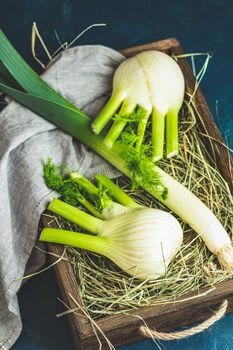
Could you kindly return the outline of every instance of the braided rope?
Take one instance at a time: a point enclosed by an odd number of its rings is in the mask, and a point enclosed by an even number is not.
[[[226,312],[228,304],[228,300],[225,300],[221,305],[217,311],[208,319],[194,327],[180,331],[168,333],[164,332],[159,332],[155,330],[149,328],[145,326],[141,326],[139,330],[142,335],[146,337],[151,338],[158,340],[176,340],[183,339],[201,332],[207,329],[223,317]]]

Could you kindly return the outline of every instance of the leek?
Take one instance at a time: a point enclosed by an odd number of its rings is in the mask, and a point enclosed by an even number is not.
[[[0,90],[15,100],[56,125],[89,147],[130,178],[134,178],[140,186],[166,205],[192,227],[205,242],[212,253],[216,254],[222,265],[232,269],[233,265],[233,250],[230,239],[224,228],[211,211],[195,196],[187,189],[157,166],[155,166],[146,158],[143,167],[134,154],[125,152],[126,148],[122,149],[122,145],[116,143],[110,151],[103,143],[103,137],[94,135],[91,129],[91,119],[48,86],[26,63],[19,55],[4,35],[0,30]],[[129,162],[123,154],[128,154],[130,160]],[[144,174],[149,173],[149,178],[145,179]],[[164,188],[167,188],[166,195],[164,193]],[[4,67],[4,77],[1,73]]]

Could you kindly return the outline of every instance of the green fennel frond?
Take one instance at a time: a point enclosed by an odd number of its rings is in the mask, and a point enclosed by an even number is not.
[[[106,188],[100,184],[98,186],[98,195],[94,195],[89,192],[79,183],[69,178],[69,174],[62,174],[64,171],[64,167],[57,166],[53,163],[51,159],[48,159],[47,163],[44,164],[43,171],[43,177],[46,185],[49,189],[56,191],[60,195],[62,200],[67,203],[73,206],[77,206],[78,204],[83,202],[84,198],[91,201],[97,210],[101,211],[112,202],[111,196]]]
[[[62,200],[71,205],[75,206],[79,203],[79,199],[81,195],[79,191],[78,185],[72,181],[68,180],[67,181],[63,175],[62,177],[61,171],[61,167],[59,167],[54,164],[53,164],[51,159],[48,159],[47,163],[44,164],[43,171],[43,176],[45,183],[49,189],[56,191],[60,196],[61,196]]]
[[[121,115],[120,113],[115,113],[115,114],[112,119],[118,121],[123,121],[131,123],[138,122],[142,120],[147,114],[147,111],[141,106],[137,106],[133,111],[133,112],[126,114]]]
[[[145,187],[158,192],[161,196],[164,201],[167,197],[168,191],[167,187],[165,187],[160,178],[160,175],[156,172],[154,164],[151,160],[146,154],[148,150],[149,145],[142,145],[141,150],[137,151],[132,147],[128,147],[128,150],[122,153],[122,157],[123,157],[132,175],[132,188],[135,189],[141,186],[145,186]]]
[[[135,131],[133,125],[128,125],[122,133],[121,132],[120,138],[120,142],[126,145],[133,147],[135,144],[138,138],[138,136]]]

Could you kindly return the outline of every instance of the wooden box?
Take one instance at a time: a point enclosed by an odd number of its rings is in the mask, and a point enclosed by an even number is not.
[[[145,320],[148,326],[154,328],[159,331],[168,331],[178,326],[186,326],[193,322],[205,320],[213,314],[213,310],[219,307],[222,301],[228,299],[228,305],[227,312],[233,311],[233,280],[219,283],[214,290],[205,295],[204,290],[198,291],[204,295],[197,298],[189,298],[196,293],[190,293],[181,299],[187,300],[180,303],[171,304],[163,306],[144,307],[138,309],[136,313]],[[200,89],[198,89],[195,96],[195,103],[198,113],[202,116],[202,120],[198,120],[203,131],[211,136],[215,140],[211,144],[206,141],[206,146],[215,157],[219,170],[225,179],[230,184],[232,192],[232,162],[226,149],[222,144],[223,140],[211,116],[209,109]],[[123,315],[105,316],[97,321],[98,325],[114,346],[117,346],[139,340],[143,338],[138,329],[142,324],[141,319],[128,315]],[[89,350],[98,348],[97,340],[90,323],[80,310],[78,313],[71,313],[68,315],[72,330],[75,344],[77,349],[82,349]],[[69,263],[64,260],[54,266],[63,301],[72,309],[77,307],[68,295],[71,294],[82,306],[82,302],[77,292],[77,283],[73,274],[72,269]],[[182,54],[183,51],[178,40],[174,38],[160,41],[127,49],[121,51],[125,56],[129,57],[141,51],[152,49],[163,51],[169,54]],[[195,82],[191,69],[186,59],[182,58],[179,63],[184,74],[186,82],[186,90],[190,93],[192,93]],[[61,255],[63,251],[63,247],[55,244],[48,244],[49,251],[56,254]],[[46,227],[51,227],[47,218],[43,215],[43,225]],[[104,340],[100,337],[103,342],[103,349],[108,348]],[[135,310],[131,313],[135,315]],[[51,258],[55,260],[58,258]]]

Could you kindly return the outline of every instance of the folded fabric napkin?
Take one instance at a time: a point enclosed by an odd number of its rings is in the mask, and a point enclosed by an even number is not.
[[[20,334],[22,326],[17,299],[17,292],[21,286],[26,264],[32,252],[38,233],[38,225],[41,214],[46,207],[49,201],[55,194],[47,188],[43,182],[42,174],[43,164],[50,156],[56,164],[65,163],[70,169],[75,169],[90,177],[97,173],[104,173],[111,177],[116,177],[119,173],[103,160],[77,141],[37,115],[13,101],[11,101],[3,110],[0,115],[0,192],[1,196],[0,207],[0,341],[0,349],[9,349],[14,343]],[[113,74],[115,69],[124,58],[121,54],[109,48],[98,45],[94,46],[83,46],[72,48],[61,53],[44,73],[43,78],[61,94],[93,118],[106,102],[111,88]],[[30,272],[36,271],[44,262],[43,256],[38,260],[30,259]]]

